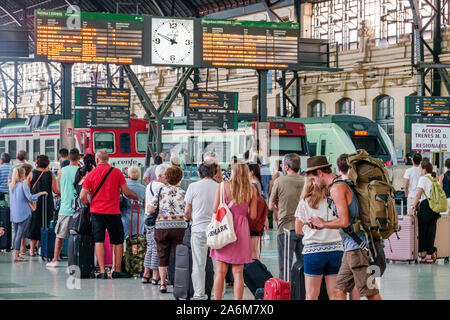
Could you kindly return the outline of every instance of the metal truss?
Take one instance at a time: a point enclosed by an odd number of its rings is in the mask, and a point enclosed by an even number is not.
[[[3,110],[5,113],[7,118],[17,118],[17,108],[19,93],[19,89],[23,91],[23,69],[21,64],[16,61],[12,63],[13,69],[12,74],[2,68],[7,63],[0,63],[0,78],[2,82],[3,92],[2,92],[4,100]]]

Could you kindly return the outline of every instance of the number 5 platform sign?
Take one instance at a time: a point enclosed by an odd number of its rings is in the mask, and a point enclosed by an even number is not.
[[[413,123],[412,125],[411,140],[412,138],[411,147],[412,151],[435,152],[445,152],[449,151],[450,145],[450,124],[425,124]]]
[[[75,128],[129,128],[130,124],[130,89],[121,89],[90,87],[75,87]]]

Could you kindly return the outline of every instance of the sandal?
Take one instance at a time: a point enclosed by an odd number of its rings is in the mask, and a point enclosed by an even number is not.
[[[26,262],[27,260],[19,256],[19,257],[13,259],[13,262]]]
[[[420,262],[420,263],[425,264],[432,264],[434,263],[433,259],[422,259]]]
[[[151,278],[149,277],[144,277],[143,275],[141,283],[142,282],[143,284],[147,284],[151,282]]]
[[[166,284],[161,284],[159,289],[161,293],[167,293],[167,288]]]
[[[152,278],[151,281],[152,285],[156,285],[155,286],[159,284],[159,280],[157,279]]]

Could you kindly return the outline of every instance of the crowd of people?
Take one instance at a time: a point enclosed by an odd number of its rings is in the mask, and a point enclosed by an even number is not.
[[[352,298],[382,299],[377,288],[368,287],[369,254],[344,229],[355,223],[353,216],[358,216],[359,205],[355,191],[343,181],[348,180],[348,155],[342,154],[337,161],[338,176],[334,175],[325,156],[315,156],[308,159],[306,171],[302,172],[300,157],[296,154],[288,154],[273,167],[274,174],[259,158],[239,160],[233,157],[228,168],[222,170],[213,151],[203,154],[203,161],[198,167],[199,181],[193,182],[185,190],[181,186],[183,175],[179,158],[171,157],[170,166],[163,163],[163,155],[154,155],[152,165],[143,175],[146,186],[140,183],[140,169],[132,167],[128,169],[128,181],[120,170],[108,164],[109,156],[105,151],[83,155],[76,148],[60,150],[60,168],[55,176],[49,168],[50,160],[44,155],[37,156],[34,169],[27,161],[26,151],[18,151],[16,164],[11,167],[9,154],[3,153],[0,157],[0,193],[9,195],[11,221],[13,225],[13,262],[24,262],[27,256],[36,256],[43,227],[48,227],[51,219],[56,220],[55,230],[56,238],[53,260],[47,263],[48,268],[61,267],[59,256],[68,233],[75,198],[90,206],[92,229],[99,272],[97,279],[109,279],[105,264],[105,238],[107,230],[114,257],[111,279],[131,277],[122,266],[125,236],[146,235],[147,244],[141,283],[158,285],[161,293],[167,293],[171,259],[177,245],[182,244],[186,229],[190,227],[190,242],[192,253],[192,279],[194,290],[193,299],[204,300],[208,298],[205,288],[207,259],[215,259],[214,299],[221,300],[225,281],[231,264],[235,299],[242,299],[244,290],[244,265],[260,259],[261,240],[268,237],[269,219],[272,215],[277,224],[277,238],[279,277],[287,281],[284,260],[291,269],[294,257],[304,265],[306,299],[318,299],[323,277],[326,283],[329,299],[347,299],[347,293]],[[438,214],[431,210],[426,199],[430,197],[431,181],[427,176],[433,176],[433,167],[430,161],[415,153],[412,167],[405,172],[405,188],[409,214],[417,213],[419,221],[419,242],[422,261],[428,263],[435,261],[434,239]],[[222,201],[230,208],[237,240],[219,249],[210,249],[207,245],[207,228]],[[249,220],[256,218],[258,196],[266,200],[270,213],[262,230],[250,231]],[[438,178],[450,202],[450,158],[444,163],[448,171]],[[54,216],[54,197],[61,198],[58,216]],[[361,232],[355,232],[361,241],[368,245],[366,237]]]

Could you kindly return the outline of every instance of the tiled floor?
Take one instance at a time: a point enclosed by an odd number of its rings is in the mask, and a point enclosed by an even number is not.
[[[129,299],[143,299],[164,300],[173,299],[173,295],[169,293],[164,295],[160,294],[157,286],[141,284],[139,279],[101,280],[81,280],[80,289],[69,289],[67,284],[68,276],[65,268],[49,270],[45,268],[45,264],[39,257],[31,258],[29,262],[12,264],[11,259],[11,253],[0,253],[0,300],[9,299],[110,299],[124,300]],[[388,265],[386,272],[381,281],[381,294],[384,299],[400,299],[404,300],[415,299],[441,300],[450,298],[450,264],[444,264],[442,260],[436,265],[421,265],[396,263]],[[263,261],[274,275],[278,274],[278,268],[275,235],[272,230],[271,241],[263,241],[263,248],[262,255]],[[225,299],[233,299],[232,287],[226,289]],[[254,299],[246,287],[244,295],[244,299]],[[173,287],[168,286],[170,293]]]

